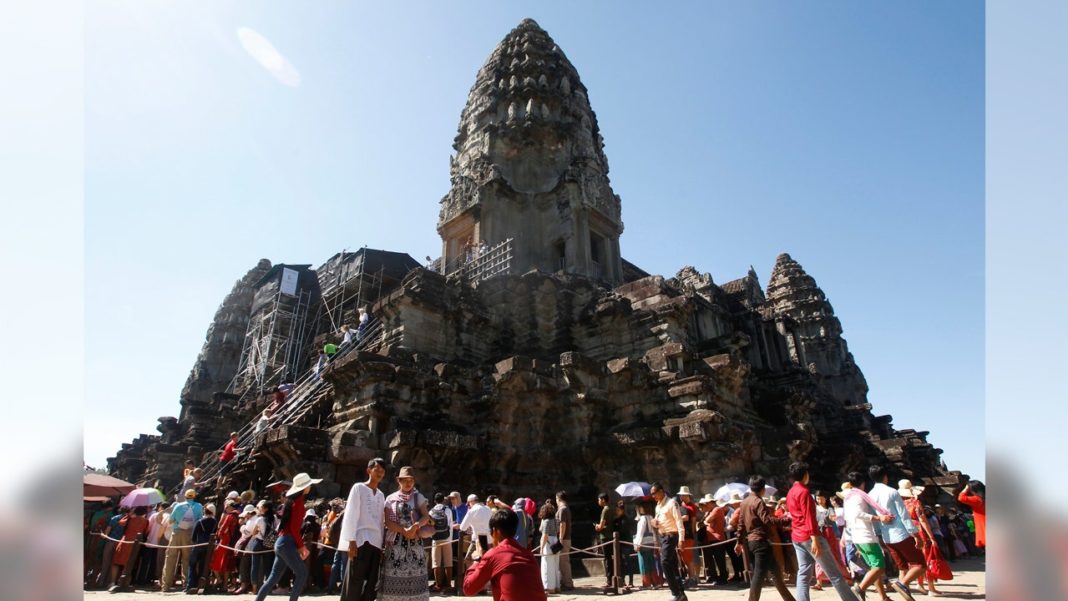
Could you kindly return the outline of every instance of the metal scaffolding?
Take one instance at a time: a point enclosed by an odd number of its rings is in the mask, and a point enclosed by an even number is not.
[[[238,370],[227,389],[231,393],[241,393],[242,399],[251,394],[258,394],[273,386],[294,378],[302,371],[303,354],[310,331],[308,316],[313,290],[298,290],[295,295],[286,294],[279,289],[269,303],[269,308],[261,311],[251,317],[246,332]]]
[[[465,280],[475,283],[499,275],[505,275],[511,273],[511,266],[513,255],[512,238],[509,238],[491,247],[480,250],[476,247],[472,248],[469,252],[454,259],[446,264],[444,270],[441,269],[441,258],[430,263],[431,269],[447,276],[458,272]]]

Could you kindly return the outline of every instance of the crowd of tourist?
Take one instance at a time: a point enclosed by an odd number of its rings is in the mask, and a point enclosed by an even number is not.
[[[389,466],[379,457],[367,463],[367,479],[351,487],[346,499],[310,499],[307,494],[321,481],[300,473],[287,485],[276,485],[258,500],[254,491],[230,491],[218,504],[199,500],[206,495],[199,470],[189,464],[175,503],[119,508],[111,500],[89,508],[86,518],[85,587],[120,591],[132,586],[164,591],[249,593],[261,601],[271,592],[288,593],[291,600],[310,593],[339,594],[343,601],[394,601],[427,599],[431,593],[492,593],[495,600],[537,600],[575,587],[571,569],[573,555],[602,558],[606,589],[614,589],[639,576],[641,589],[667,588],[673,601],[681,601],[699,585],[749,587],[749,600],[757,601],[768,578],[784,600],[809,600],[809,590],[831,586],[844,601],[893,594],[912,601],[915,593],[940,595],[936,582],[953,578],[948,562],[983,554],[985,546],[985,490],[974,480],[958,495],[956,504],[925,506],[921,501],[923,488],[901,479],[894,488],[882,466],[851,473],[838,491],[809,490],[809,466],[799,461],[788,468],[793,484],[785,496],[776,499],[761,476],[750,477],[746,491],[715,498],[709,493],[696,500],[686,485],[671,493],[660,483],[651,484],[648,495],[614,501],[606,492],[599,495],[594,545],[583,550],[572,547],[575,524],[566,490],[540,501],[522,496],[510,504],[495,496],[437,492],[430,499],[416,488],[417,473],[409,466],[398,469],[395,486],[384,483]]]

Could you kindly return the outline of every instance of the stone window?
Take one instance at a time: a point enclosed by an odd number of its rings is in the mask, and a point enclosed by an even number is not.
[[[553,264],[556,270],[563,271],[566,269],[566,244],[564,240],[560,239],[553,244]]]
[[[590,232],[590,256],[592,261],[599,264],[603,263],[604,247],[604,238],[597,234]]]

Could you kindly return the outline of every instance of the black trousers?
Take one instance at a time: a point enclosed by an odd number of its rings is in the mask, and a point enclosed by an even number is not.
[[[679,539],[678,533],[661,535],[660,540],[660,552],[662,565],[669,589],[674,597],[683,594],[683,587],[679,569],[679,558],[677,550]]]
[[[732,577],[736,580],[742,580],[742,577],[744,569],[744,562],[742,557],[734,549],[734,545],[725,545],[727,548],[727,554],[730,559],[733,574]]]
[[[607,586],[613,586],[614,570],[614,549],[612,544],[608,544],[607,546],[603,547],[604,555],[603,561]],[[607,542],[611,543],[611,538]]]
[[[786,587],[781,569],[777,563],[771,545],[768,541],[748,541],[748,547],[752,559],[749,601],[755,601],[759,600],[765,577],[770,573],[776,588],[785,601],[794,601],[794,598]]]
[[[344,584],[342,588],[341,601],[374,601],[377,593],[382,555],[382,550],[366,542],[358,548],[355,559],[350,560],[346,569]]]
[[[726,562],[727,546],[734,543],[726,543],[708,547],[702,550],[705,568],[706,578],[717,583],[725,583],[728,578]],[[703,544],[707,545],[716,541],[708,541]]]

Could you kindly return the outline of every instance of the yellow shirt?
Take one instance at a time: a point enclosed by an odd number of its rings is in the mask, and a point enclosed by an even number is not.
[[[676,503],[672,498],[665,497],[663,501],[657,503],[655,514],[658,526],[659,533],[663,535],[674,534],[678,534],[680,542],[685,540],[685,529],[683,520]]]

